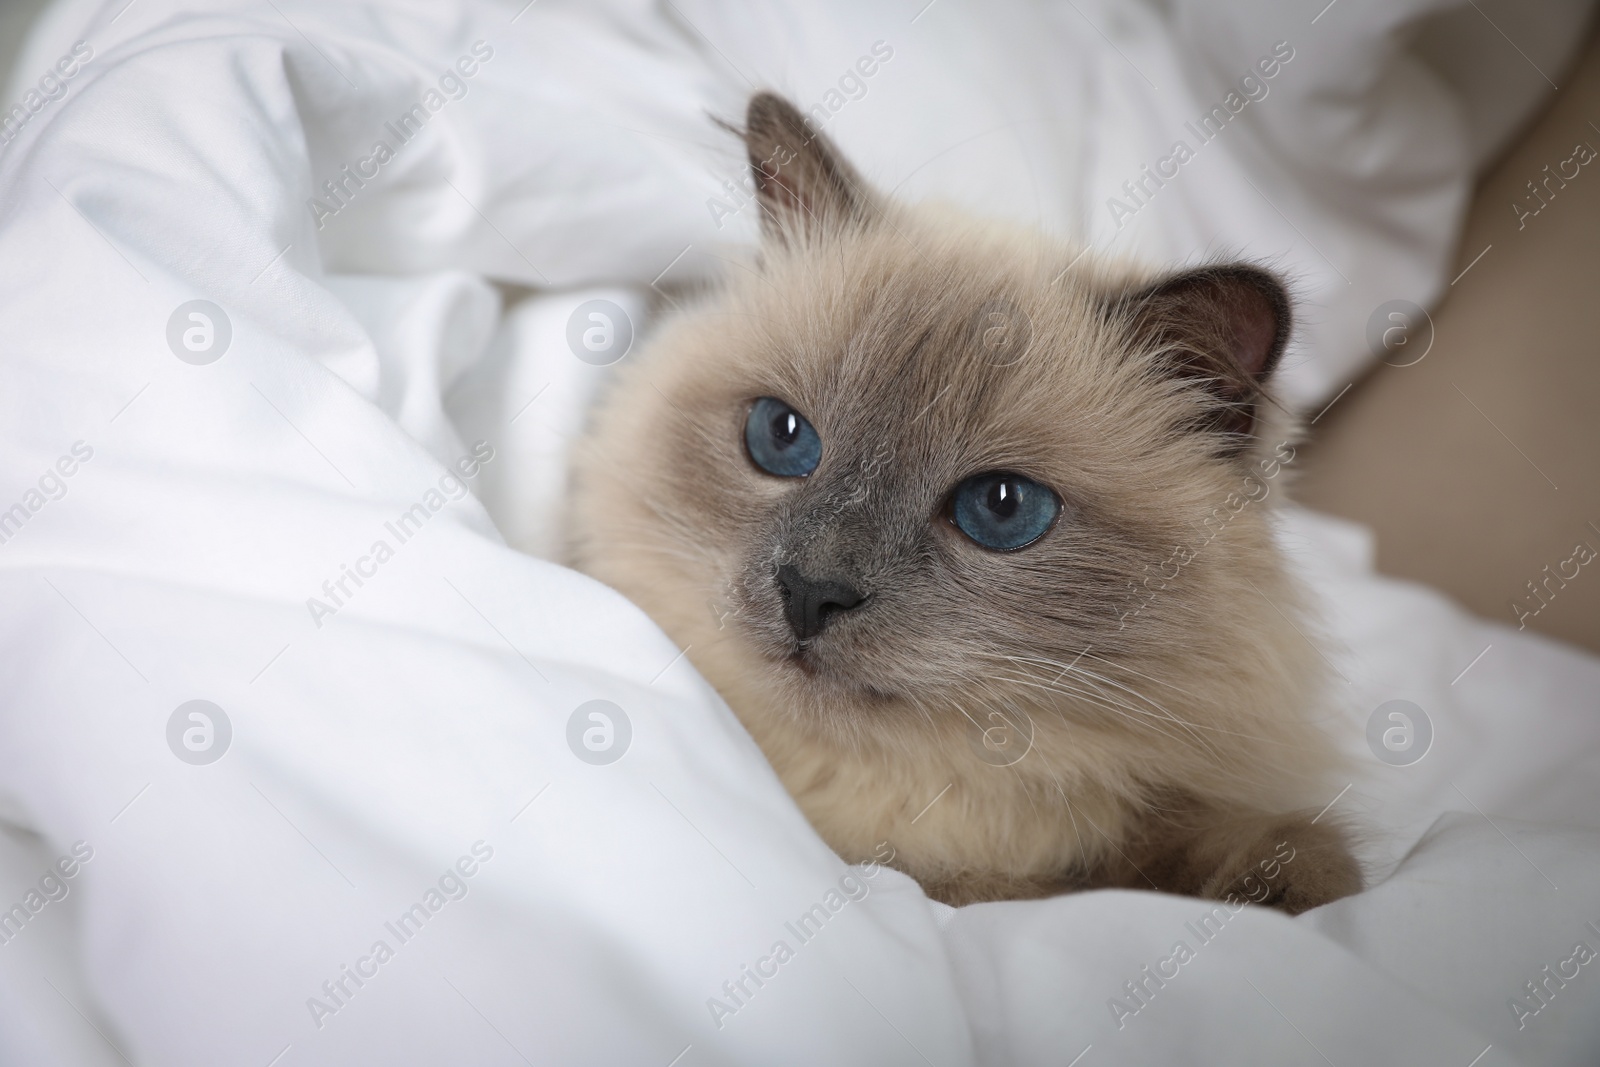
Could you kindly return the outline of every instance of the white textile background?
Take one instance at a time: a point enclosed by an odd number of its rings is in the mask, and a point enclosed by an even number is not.
[[[605,371],[577,361],[565,337],[578,303],[610,298],[646,332],[657,286],[712,276],[750,250],[754,212],[714,210],[742,169],[737,148],[705,115],[737,117],[752,83],[822,103],[878,41],[893,50],[826,126],[878,184],[1074,233],[1101,249],[1177,262],[1232,250],[1276,261],[1296,277],[1309,312],[1287,383],[1301,405],[1329,395],[1365,360],[1365,316],[1387,298],[1427,301],[1440,289],[1482,134],[1452,83],[1401,49],[1410,22],[1450,4],[1342,1],[1327,11],[1245,0],[1157,5],[771,4],[169,3],[54,6],[13,73],[15,101],[81,39],[93,54],[0,152],[0,509],[23,509],[0,533],[0,692],[0,905],[22,900],[79,841],[93,854],[0,948],[0,1063],[100,1063],[163,1063],[1083,1063],[1587,1063],[1600,1051],[1600,980],[1586,967],[1523,1024],[1507,1005],[1600,921],[1600,664],[1553,643],[1473,620],[1428,591],[1378,578],[1360,529],[1289,512],[1283,534],[1325,602],[1347,713],[1336,728],[1363,772],[1338,801],[1371,824],[1375,889],[1300,918],[1241,912],[1130,1019],[1109,1006],[1206,911],[1197,901],[1123,892],[945,910],[892,870],[879,872],[727,1016],[709,1006],[849,872],[815,837],[735,719],[645,616],[598,584],[507,545],[550,549],[565,449]],[[1279,40],[1294,49],[1269,88],[1118,229],[1106,204]],[[1426,708],[1436,736],[1422,763],[1389,768],[1366,753],[1367,714],[1397,697]],[[569,717],[594,698],[623,707],[633,732],[623,759],[596,767],[568,747]],[[184,763],[167,741],[174,709],[199,698],[225,709],[232,740],[215,764]],[[180,361],[168,338],[175,311],[197,299],[220,308],[232,337],[214,363]],[[373,144],[419,102],[428,124],[379,162]],[[325,615],[307,607],[354,568],[367,575]],[[348,166],[378,169],[335,202],[322,189]],[[402,941],[387,926],[422,900],[427,925]],[[403,539],[391,527],[420,504],[426,518]]]

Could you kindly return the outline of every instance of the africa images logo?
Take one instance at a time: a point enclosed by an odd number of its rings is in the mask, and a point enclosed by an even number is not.
[[[608,765],[622,758],[630,746],[633,733],[630,719],[620,706],[609,700],[595,699],[579,705],[569,716],[566,727],[566,737],[569,748],[581,761],[594,766]]]

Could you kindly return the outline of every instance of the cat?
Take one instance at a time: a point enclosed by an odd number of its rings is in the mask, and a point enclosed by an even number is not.
[[[946,904],[1038,897],[1096,887],[1146,888],[1219,899],[1235,896],[1296,913],[1360,890],[1362,876],[1341,821],[1316,817],[1339,759],[1316,723],[1325,670],[1308,640],[1308,600],[1282,564],[1263,487],[1294,454],[1269,382],[1292,332],[1288,290],[1268,269],[1237,262],[1159,273],[941,207],[898,205],[871,189],[828,139],[779,95],[755,94],[742,132],[763,219],[758,265],[667,323],[600,401],[572,462],[568,562],[626,594],[672,636],[738,715],[822,838],[849,863],[885,858]]]

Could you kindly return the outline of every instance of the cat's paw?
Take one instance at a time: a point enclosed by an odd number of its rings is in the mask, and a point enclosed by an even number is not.
[[[1217,869],[1202,883],[1199,895],[1214,899],[1247,901],[1295,915],[1360,891],[1363,886],[1362,872],[1352,852],[1345,831],[1335,823],[1318,824],[1307,821],[1289,821],[1275,825],[1248,845],[1233,849]]]

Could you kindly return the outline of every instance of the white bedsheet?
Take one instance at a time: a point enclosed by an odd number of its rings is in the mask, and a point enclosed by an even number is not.
[[[703,114],[737,117],[750,82],[776,85],[809,106],[881,41],[894,51],[827,125],[876,182],[1081,234],[1100,247],[1181,260],[1228,248],[1277,259],[1298,276],[1311,313],[1290,381],[1301,404],[1330,394],[1363,359],[1370,308],[1439,291],[1475,149],[1451,92],[1391,43],[1390,29],[1444,3],[1343,3],[1318,13],[1244,1],[1145,7],[846,5],[794,14],[763,4],[307,3],[118,3],[54,7],[12,77],[13,100],[83,41],[90,53],[0,152],[0,512],[19,504],[1,545],[0,904],[30,913],[0,945],[0,1063],[275,1064],[1240,1063],[1582,1064],[1600,1053],[1600,966],[1572,963],[1576,942],[1600,949],[1600,662],[1554,643],[1473,620],[1429,591],[1375,577],[1367,535],[1348,525],[1291,511],[1283,534],[1331,612],[1321,647],[1340,669],[1353,781],[1335,803],[1370,824],[1374,889],[1297,919],[1246,909],[1195,937],[1205,904],[1144,893],[1102,893],[950,911],[893,871],[851,872],[814,836],[736,720],[645,616],[596,583],[507,546],[548,549],[561,501],[560,459],[604,370],[577,361],[565,341],[569,316],[585,299],[613,299],[645,330],[661,289],[713,274],[749,250],[754,214],[708,207],[740,173],[739,151]],[[1295,51],[1243,125],[1204,148],[1119,232],[1104,203],[1279,40]],[[1424,708],[1435,736],[1421,763],[1387,767],[1366,748],[1368,714],[1393,698]],[[594,766],[568,745],[575,709],[598,698],[624,708],[632,737],[621,760]],[[175,711],[198,699],[222,708],[232,737],[215,763],[186,763],[169,740]],[[232,336],[215,362],[181,361],[168,337],[204,324],[174,313],[195,299],[220,307]],[[378,166],[372,144],[431,88],[441,90],[425,129]],[[1142,1001],[1125,991],[1182,939],[1194,956]],[[340,206],[319,187],[347,166],[378,170]],[[807,937],[790,928],[816,904],[828,917]],[[486,278],[542,290],[513,303]]]

